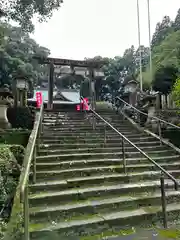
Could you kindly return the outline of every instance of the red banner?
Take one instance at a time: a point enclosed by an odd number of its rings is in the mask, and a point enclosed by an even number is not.
[[[36,100],[37,108],[40,108],[42,104],[42,92],[36,92]]]
[[[89,106],[88,105],[89,101],[88,98],[84,98],[84,102],[82,99],[81,101],[81,105],[77,105],[76,108],[77,111],[80,111],[80,109],[84,110],[89,111]]]

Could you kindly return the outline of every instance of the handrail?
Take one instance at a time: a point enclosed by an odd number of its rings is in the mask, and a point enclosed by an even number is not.
[[[157,163],[150,157],[138,147],[125,136],[121,133],[114,127],[102,117],[97,113],[90,107],[89,107],[91,112],[92,112],[107,125],[112,129],[125,140],[129,143],[139,152],[150,161],[155,165],[166,175],[176,184],[174,185],[178,185],[176,187],[177,189],[179,184],[178,182],[175,178],[162,167]],[[84,98],[80,98],[83,100],[84,100]]]
[[[166,124],[179,130],[180,130],[180,127],[164,120],[155,116],[148,116],[148,114],[141,111],[135,107],[125,101],[119,97],[116,97],[116,99],[120,100],[122,102],[128,106],[129,106],[137,112],[139,112],[139,113],[149,117],[149,118],[154,119],[158,121]]]
[[[102,120],[105,124],[105,126],[108,126],[113,130],[120,136],[122,137],[122,151],[123,159],[124,171],[126,174],[126,164],[125,153],[124,140],[128,142],[132,146],[140,153],[158,168],[161,172],[160,182],[161,190],[161,199],[163,218],[163,222],[164,228],[167,228],[167,218],[166,201],[165,186],[164,175],[165,175],[174,182],[174,186],[175,190],[178,190],[179,186],[179,182],[167,171],[157,163],[143,151],[132,142],[125,136],[121,133],[114,127],[102,117],[97,113],[89,106],[90,111],[97,117]],[[88,104],[85,102],[83,97],[81,97],[81,98],[86,106]],[[106,137],[106,128],[104,133],[105,139]],[[93,124],[94,126],[94,123]]]
[[[27,146],[27,149],[24,158],[25,162],[26,166],[25,164],[23,171],[24,169],[24,175],[22,180],[22,184],[20,190],[22,202],[24,198],[24,192],[26,184],[28,181],[30,169],[32,161],[34,149],[35,147],[36,141],[38,134],[40,123],[42,115],[43,109],[43,105],[42,103],[39,114],[37,112],[38,116],[36,115],[34,127],[30,136],[29,139],[30,140]],[[30,151],[27,150],[31,149],[30,150]],[[37,117],[37,121],[36,119]]]
[[[40,109],[41,110],[36,113],[34,125],[33,129],[29,138],[29,141],[26,150],[23,163],[22,176],[20,184],[20,201],[23,205],[24,225],[24,240],[29,240],[29,210],[28,195],[28,191],[29,175],[32,163],[33,163],[33,183],[37,182],[36,181],[36,153],[37,149],[39,146],[39,139],[42,132],[43,109],[44,108],[43,104],[42,104]],[[36,141],[38,141],[38,142],[36,146]]]

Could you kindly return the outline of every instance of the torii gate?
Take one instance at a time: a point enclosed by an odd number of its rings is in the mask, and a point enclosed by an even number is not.
[[[35,57],[33,58],[37,59],[40,64],[49,64],[50,70],[48,86],[48,103],[47,108],[49,109],[53,109],[53,96],[54,76],[54,66],[70,66],[71,72],[74,73],[75,71],[75,67],[82,68],[86,68],[89,74],[88,75],[89,79],[90,77],[91,87],[91,98],[92,102],[91,103],[93,108],[95,108],[95,91],[94,76],[104,76],[102,69],[101,71],[102,66],[106,63],[103,61],[95,61],[89,60],[91,61],[85,60],[72,60],[68,59],[50,58],[45,58]]]

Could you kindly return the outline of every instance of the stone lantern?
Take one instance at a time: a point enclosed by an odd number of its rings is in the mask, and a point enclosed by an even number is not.
[[[26,106],[27,104],[27,92],[29,88],[29,86],[28,79],[26,77],[22,76],[18,76],[16,79],[16,86],[17,96],[16,96],[17,98],[17,102],[21,103],[20,104],[20,106]]]
[[[137,96],[138,82],[135,80],[130,80],[125,84],[124,88],[124,92],[127,96],[128,93],[129,98],[128,100],[129,104],[133,105],[134,106],[136,104],[137,100]]]
[[[0,128],[5,129],[9,128],[10,127],[10,123],[8,122],[7,113],[8,106],[11,102],[13,98],[12,94],[11,93],[8,88],[5,87],[0,89]]]

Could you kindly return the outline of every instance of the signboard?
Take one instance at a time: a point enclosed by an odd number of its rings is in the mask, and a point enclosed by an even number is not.
[[[42,92],[36,92],[36,100],[37,106],[36,104],[37,108],[40,108],[42,104]]]

